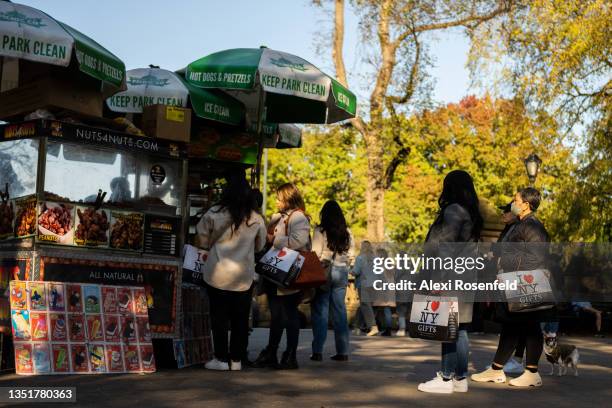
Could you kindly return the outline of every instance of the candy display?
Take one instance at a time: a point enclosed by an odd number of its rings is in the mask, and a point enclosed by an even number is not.
[[[63,244],[72,245],[73,241],[74,227],[74,206],[65,203],[43,202],[40,206],[38,221],[38,239],[42,241],[53,242]]]
[[[143,224],[144,218],[142,213],[133,213],[113,211],[111,217],[111,229],[110,244],[111,248],[131,250],[138,250],[142,249],[143,241]]]
[[[11,317],[15,354],[16,373],[22,375],[130,373],[154,372],[156,368],[144,288],[55,282],[11,281],[9,288],[11,295]]]
[[[108,232],[110,225],[108,211],[101,209],[97,210],[92,207],[77,207],[77,224],[74,239],[74,243],[77,245],[94,246],[104,246],[108,245]]]

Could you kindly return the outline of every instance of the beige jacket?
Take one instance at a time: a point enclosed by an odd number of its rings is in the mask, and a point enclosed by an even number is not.
[[[204,248],[213,243],[203,269],[203,278],[206,283],[218,289],[230,291],[245,291],[249,289],[253,282],[255,274],[255,264],[254,253],[263,249],[266,241],[266,231],[264,219],[257,212],[252,212],[249,220],[235,230],[232,224],[231,216],[227,210],[219,211],[219,206],[214,206],[204,215],[196,227],[199,241]]]
[[[270,225],[275,225],[273,246],[278,249],[287,248],[299,251],[310,251],[312,247],[310,236],[310,222],[303,212],[299,211],[274,214],[271,218]],[[293,290],[278,288],[277,295],[287,295],[299,292],[298,290]],[[289,224],[287,226],[287,220],[289,220]]]

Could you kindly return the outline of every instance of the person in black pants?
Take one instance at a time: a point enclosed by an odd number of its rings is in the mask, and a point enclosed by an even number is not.
[[[253,364],[254,368],[264,368],[269,367],[281,369],[298,369],[297,350],[299,338],[300,322],[298,307],[301,302],[303,294],[300,290],[285,289],[277,287],[269,281],[264,281],[264,287],[271,313],[270,330],[268,344],[261,352]],[[279,212],[272,216],[268,230],[267,240],[270,245],[279,250],[286,248],[298,251],[311,250],[310,225],[310,218],[305,213],[305,205],[301,194],[295,185],[288,183],[277,187],[276,202]],[[283,331],[287,332],[287,349],[283,352],[280,363],[278,362],[277,353]]]
[[[245,291],[234,291],[220,290],[207,284],[207,291],[210,302],[210,313],[214,352],[216,359],[220,361],[235,361],[233,362],[245,361],[248,343],[249,319],[249,313],[251,305],[252,291],[252,287]],[[231,338],[229,342],[229,353],[228,350],[228,333],[231,326]]]
[[[211,324],[215,358],[205,364],[205,369],[224,371],[230,370],[237,371],[242,369],[242,363],[246,358],[248,339],[248,327],[252,288],[255,274],[254,253],[263,249],[266,241],[266,227],[262,216],[252,209],[251,189],[245,178],[235,176],[229,178],[222,194],[220,202],[209,209],[197,225],[198,242],[201,247],[210,250],[202,268],[203,279],[206,284],[209,299]],[[228,351],[228,337],[231,326],[231,337]]]
[[[543,337],[540,326],[540,322],[553,320],[555,313],[554,309],[541,310],[528,312],[510,312],[506,303],[496,303],[497,318],[502,324],[502,329],[497,350],[491,368],[471,376],[472,381],[485,382],[505,383],[506,379],[503,368],[519,345],[522,336],[524,336],[526,355],[526,369],[522,375],[511,380],[508,384],[518,387],[542,386],[542,381],[538,371],[538,363],[543,350]],[[517,193],[512,204],[512,211],[519,219],[508,232],[501,247],[500,270],[505,271],[528,271],[546,268],[548,234],[542,223],[533,215],[540,203],[540,192],[533,188],[524,188]]]

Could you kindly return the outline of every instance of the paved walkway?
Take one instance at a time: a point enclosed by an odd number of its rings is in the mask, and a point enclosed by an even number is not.
[[[470,390],[467,394],[435,395],[420,393],[415,389],[418,383],[434,374],[439,366],[439,344],[407,338],[355,337],[351,339],[352,357],[349,363],[340,363],[327,360],[321,363],[313,363],[308,360],[311,331],[305,329],[302,333],[299,354],[301,369],[295,371],[251,370],[240,372],[210,372],[198,367],[179,370],[166,370],[150,375],[123,375],[20,377],[15,375],[0,376],[0,386],[77,386],[78,407],[169,407],[291,407],[451,407],[456,408],[505,407],[572,408],[609,406],[612,399],[612,341],[608,339],[565,337],[563,341],[575,344],[580,348],[581,360],[579,377],[544,377],[544,386],[538,389],[522,390],[503,385],[470,383]],[[472,351],[470,370],[482,369],[493,355],[497,342],[497,335],[471,336]],[[267,338],[267,329],[257,329],[252,336],[250,349],[253,355],[263,346]],[[327,354],[332,355],[333,334],[329,333]],[[547,372],[548,366],[541,365],[542,371]],[[76,406],[71,404],[58,404],[57,406]]]

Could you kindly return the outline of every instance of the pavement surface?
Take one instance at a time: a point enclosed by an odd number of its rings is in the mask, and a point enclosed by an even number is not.
[[[419,382],[430,379],[439,368],[439,344],[410,338],[384,337],[351,337],[351,360],[347,362],[333,362],[328,357],[333,354],[333,335],[330,331],[324,362],[317,363],[309,361],[311,330],[302,330],[299,353],[300,369],[291,371],[259,370],[251,369],[240,372],[212,372],[197,366],[180,370],[164,370],[148,375],[45,376],[23,377],[12,374],[0,376],[0,387],[73,386],[77,388],[77,404],[5,404],[0,406],[89,407],[178,407],[182,408],[201,407],[416,407],[454,408],[501,407],[575,408],[612,406],[612,340],[587,337],[563,337],[562,342],[578,345],[580,352],[579,376],[568,375],[563,377],[542,376],[544,384],[541,388],[518,389],[505,385],[470,383],[469,392],[446,395],[423,394],[416,389]],[[471,372],[483,369],[490,362],[497,344],[497,335],[471,335]],[[256,329],[251,335],[250,347],[252,359],[267,341],[267,329]],[[541,360],[540,371],[547,374],[549,366]]]

